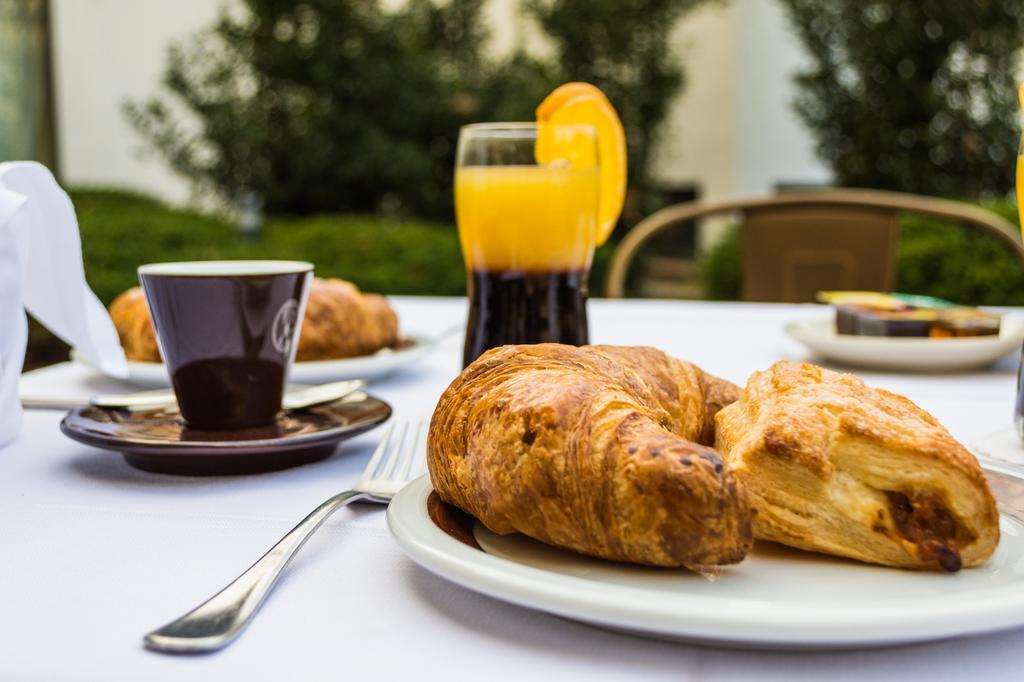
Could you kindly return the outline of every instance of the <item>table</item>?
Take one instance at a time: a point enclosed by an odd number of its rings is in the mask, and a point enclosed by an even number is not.
[[[654,641],[600,630],[476,595],[433,576],[407,559],[389,536],[381,507],[362,506],[340,511],[304,548],[248,631],[224,652],[200,657],[172,657],[143,650],[140,636],[198,604],[238,574],[319,502],[353,483],[379,436],[373,432],[347,443],[328,461],[261,476],[196,479],[143,473],[130,468],[119,456],[74,443],[58,433],[59,412],[29,411],[20,437],[0,455],[0,680],[357,679],[548,679],[799,680],[838,679],[1019,680],[1024,662],[1024,629],[981,637],[873,651],[807,654],[725,650]],[[781,332],[783,321],[825,314],[818,306],[594,300],[590,305],[593,342],[654,345],[737,383],[778,359],[804,359],[805,352]],[[905,394],[933,413],[967,444],[1010,424],[1016,364],[1011,357],[986,372],[940,376],[861,373],[869,383]],[[371,391],[392,403],[400,418],[429,414],[440,392],[460,369],[461,340],[452,338],[420,366],[375,384]],[[24,375],[23,392],[85,396],[119,386],[68,362]],[[465,299],[394,298],[405,329],[418,332],[440,331],[464,318]]]

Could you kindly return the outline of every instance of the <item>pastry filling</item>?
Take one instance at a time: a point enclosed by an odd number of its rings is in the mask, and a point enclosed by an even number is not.
[[[973,533],[963,526],[936,496],[924,495],[909,496],[901,492],[885,491],[894,525],[901,536],[916,546],[917,556],[924,561],[935,561],[944,571],[955,572],[962,568],[959,547],[970,544],[976,539]]]

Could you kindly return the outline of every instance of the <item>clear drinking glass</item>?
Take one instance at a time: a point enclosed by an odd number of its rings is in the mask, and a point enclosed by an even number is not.
[[[1024,347],[1022,347],[1021,364],[1018,369],[1017,390],[1014,419],[1017,435],[1024,441],[1024,395],[1021,390],[1024,386]],[[1024,132],[1023,130],[1016,163],[1016,194],[1022,231],[1024,228]],[[1021,86],[1021,103],[1024,108],[1024,86]]]
[[[463,362],[466,366],[485,351],[501,345],[553,342],[577,345],[588,344],[587,283],[598,229],[599,163],[596,131],[588,125],[551,126],[551,138],[563,154],[547,165],[539,165],[536,160],[537,128],[534,123],[490,123],[465,126],[460,132],[455,173],[456,218],[467,274],[469,312]]]

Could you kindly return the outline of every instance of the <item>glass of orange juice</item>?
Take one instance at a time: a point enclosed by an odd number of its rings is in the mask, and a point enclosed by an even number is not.
[[[1021,228],[1024,237],[1024,132],[1023,130],[1016,161],[1016,195]],[[1022,348],[1022,361],[1018,369],[1017,388],[1017,394],[1015,408],[1015,427],[1019,437],[1024,441],[1024,348]],[[1019,96],[1022,109],[1024,109],[1024,85],[1020,85]]]
[[[485,351],[501,345],[555,342],[576,345],[588,344],[587,281],[597,237],[600,182],[597,131],[589,125],[552,125],[546,131],[567,154],[542,165],[536,161],[538,131],[535,123],[487,123],[464,126],[460,132],[455,173],[456,218],[467,274],[469,313],[463,361],[466,366]]]
[[[1020,142],[1016,164],[1016,193],[1020,223],[1022,232],[1022,237],[1024,237],[1024,132],[1022,132],[1021,142]],[[1024,85],[1021,89],[1024,90]]]

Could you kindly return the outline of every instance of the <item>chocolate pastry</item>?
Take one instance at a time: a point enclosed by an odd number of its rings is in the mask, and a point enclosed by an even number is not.
[[[999,541],[999,521],[995,503],[978,461],[929,414],[902,396],[867,386],[855,376],[795,362],[778,362],[766,371],[753,373],[738,401],[717,413],[716,446],[750,496],[757,513],[753,525],[755,537],[805,549],[894,567],[952,571],[983,564],[993,553]]]

